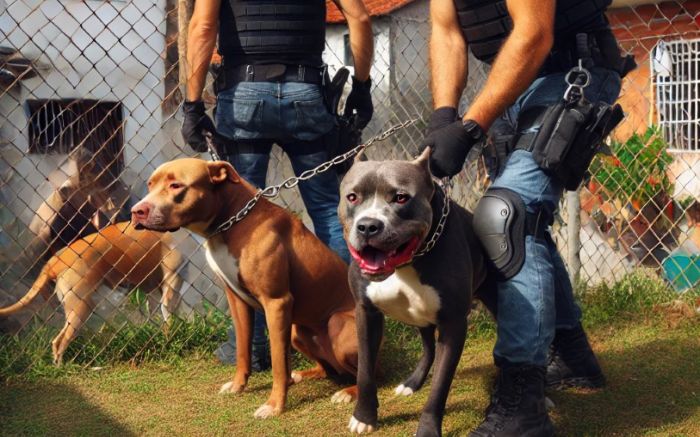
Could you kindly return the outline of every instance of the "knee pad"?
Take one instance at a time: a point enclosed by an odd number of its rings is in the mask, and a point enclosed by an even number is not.
[[[498,280],[506,280],[516,275],[521,269],[525,259],[526,209],[524,202],[516,192],[506,188],[489,188],[480,200],[474,211],[473,227],[476,235],[480,241],[490,262],[492,269]]]

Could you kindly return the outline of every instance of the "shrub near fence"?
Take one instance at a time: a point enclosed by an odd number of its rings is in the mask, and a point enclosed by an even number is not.
[[[130,205],[145,193],[145,180],[158,165],[173,158],[195,154],[179,137],[183,40],[179,30],[186,23],[192,0],[112,1],[0,0],[0,306],[9,305],[27,292],[50,252],[74,238],[126,218]],[[696,130],[700,97],[696,91],[700,64],[698,2],[674,1],[612,8],[607,15],[624,51],[635,54],[639,68],[624,79],[621,100],[628,117],[612,136],[617,158],[602,158],[591,171],[593,177],[575,194],[567,196],[552,231],[559,246],[568,256],[573,275],[586,284],[616,281],[643,265],[662,277],[664,260],[679,261],[681,275],[693,269],[695,257],[676,251],[700,239],[696,231],[699,221],[688,217],[697,208],[699,159]],[[166,332],[155,305],[140,294],[140,287],[101,288],[95,296],[96,309],[79,337],[65,358],[82,366],[100,365],[114,360],[150,358],[169,350],[210,352],[210,348],[198,349],[198,344],[216,344],[224,338],[226,306],[219,284],[205,262],[200,239],[182,230],[174,235],[175,245],[185,260],[178,272],[183,280],[179,320]],[[365,133],[365,139],[396,123],[418,117],[419,122],[369,150],[369,157],[406,159],[417,152],[431,105],[428,63],[428,0],[416,0],[373,20],[376,48],[372,72],[376,115]],[[0,374],[21,374],[41,363],[49,363],[49,339],[64,320],[58,301],[39,298],[27,310],[0,320]],[[454,199],[471,208],[489,181],[477,156],[455,180]],[[325,59],[332,73],[348,62],[345,24],[334,22],[328,25]],[[460,106],[465,109],[485,79],[488,67],[471,58],[469,83]],[[288,160],[275,148],[267,182],[278,182],[292,173]],[[284,191],[277,201],[309,223],[296,190]],[[580,227],[568,226],[580,217]],[[696,285],[691,277],[685,285]]]

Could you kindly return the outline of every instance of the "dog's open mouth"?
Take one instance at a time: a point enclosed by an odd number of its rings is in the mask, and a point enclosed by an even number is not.
[[[352,256],[358,264],[363,273],[370,275],[379,275],[391,273],[398,267],[408,263],[412,260],[414,254],[420,243],[419,237],[414,237],[405,243],[390,251],[384,251],[368,245],[360,250],[358,250],[349,245],[349,249]]]
[[[171,227],[171,228],[160,226],[147,225],[141,222],[132,220],[132,224],[136,230],[149,230],[159,232],[174,232],[178,231],[181,227]]]

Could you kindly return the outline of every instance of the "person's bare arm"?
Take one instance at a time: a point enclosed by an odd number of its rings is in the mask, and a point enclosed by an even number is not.
[[[359,80],[363,82],[369,78],[374,48],[373,34],[370,16],[362,0],[333,0],[347,20],[349,30],[350,46],[354,63],[354,76]]]
[[[197,0],[194,5],[194,10],[188,27],[186,65],[187,72],[186,101],[194,101],[201,100],[203,90],[217,38],[220,4],[221,0]]]
[[[456,9],[453,0],[431,0],[430,4],[431,34],[429,48],[430,52],[431,88],[435,108],[448,107],[457,107],[461,95],[466,85],[468,63],[466,43],[459,25]]]
[[[550,51],[553,43],[555,0],[507,0],[506,4],[513,22],[513,30],[504,43],[494,63],[485,85],[463,118],[474,120],[486,131],[495,119],[501,115],[532,83]]]

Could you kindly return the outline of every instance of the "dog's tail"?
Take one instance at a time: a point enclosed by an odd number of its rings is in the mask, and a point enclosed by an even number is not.
[[[38,294],[42,294],[44,296],[50,296],[51,292],[51,287],[53,284],[55,279],[51,274],[52,270],[49,261],[42,269],[38,277],[33,284],[30,290],[17,302],[5,308],[0,308],[0,317],[12,314],[22,309],[35,299]]]

